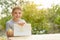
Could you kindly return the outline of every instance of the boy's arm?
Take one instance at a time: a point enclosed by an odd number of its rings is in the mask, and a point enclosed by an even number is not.
[[[13,31],[10,27],[9,23],[6,23],[6,33],[8,37],[9,37],[13,36]]]
[[[21,25],[19,26],[24,26],[25,23],[26,25],[26,21],[24,20],[23,20],[17,24]]]

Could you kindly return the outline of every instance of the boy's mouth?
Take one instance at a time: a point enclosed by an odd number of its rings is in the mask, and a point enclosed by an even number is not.
[[[20,16],[16,16],[16,18],[20,18]]]

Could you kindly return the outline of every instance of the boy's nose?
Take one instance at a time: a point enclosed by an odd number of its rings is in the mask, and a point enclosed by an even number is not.
[[[17,16],[19,16],[19,13],[17,13]]]

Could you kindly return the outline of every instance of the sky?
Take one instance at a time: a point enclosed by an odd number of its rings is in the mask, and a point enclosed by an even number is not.
[[[60,5],[60,0],[29,0],[31,2],[33,1],[34,3],[38,5],[38,4],[42,4],[42,6],[38,6],[38,10],[39,8],[50,8],[53,3],[54,5],[59,4]],[[27,0],[28,1],[28,0]]]

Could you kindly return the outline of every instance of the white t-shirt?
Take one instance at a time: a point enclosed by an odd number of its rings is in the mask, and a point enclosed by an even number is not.
[[[10,20],[6,23],[6,31],[9,31],[7,30],[12,29],[14,32],[14,25],[16,22],[15,23],[12,19]],[[26,23],[26,21],[22,19],[21,19],[16,23],[24,22],[22,23]]]

